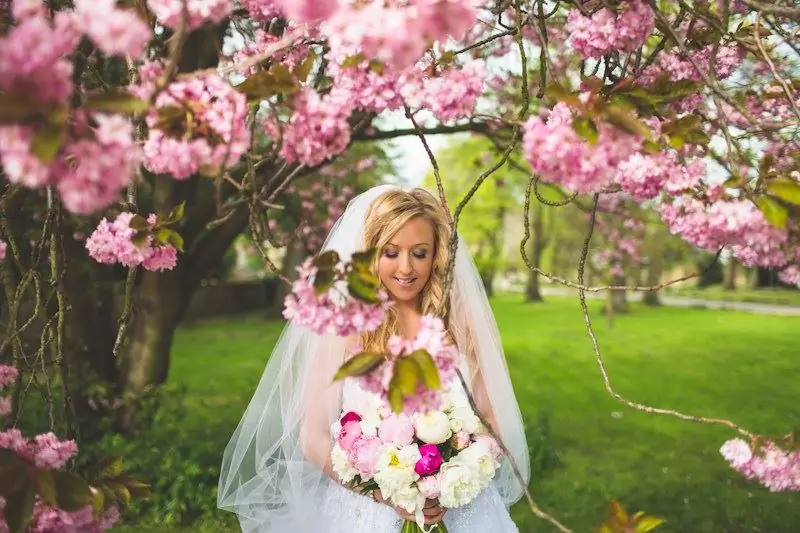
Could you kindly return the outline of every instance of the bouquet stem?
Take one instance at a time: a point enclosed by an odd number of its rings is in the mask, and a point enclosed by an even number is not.
[[[407,520],[403,522],[403,526],[400,533],[448,533],[448,531],[443,521],[434,525],[430,526],[429,525],[430,529],[422,529],[416,522]]]

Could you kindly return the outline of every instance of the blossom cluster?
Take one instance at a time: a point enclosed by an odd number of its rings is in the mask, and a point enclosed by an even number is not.
[[[343,398],[343,415],[330,428],[335,443],[331,453],[332,468],[342,482],[356,486],[373,486],[380,489],[383,496],[396,505],[415,515],[419,524],[426,499],[437,499],[444,508],[455,508],[468,504],[491,482],[502,456],[501,448],[485,431],[457,382],[444,396],[441,409],[415,414],[393,413],[386,403],[377,396],[362,392]]]
[[[773,492],[790,491],[800,491],[800,451],[796,450],[787,452],[783,450],[774,443],[768,441],[758,446],[758,450],[752,449],[750,445],[742,439],[737,438],[726,441],[720,449],[720,453],[728,462],[730,466],[742,474],[745,478],[757,481]]]
[[[318,295],[313,285],[313,279],[318,270],[313,265],[313,258],[309,258],[297,268],[299,278],[292,284],[292,291],[285,297],[283,316],[296,325],[307,328],[319,334],[330,334],[345,337],[366,331],[374,331],[384,321],[387,309],[390,304],[388,296],[383,290],[378,293],[379,301],[374,306],[351,297],[340,298],[347,291],[342,282],[336,282],[332,288]]]
[[[645,0],[631,0],[619,14],[608,8],[602,8],[590,16],[585,16],[577,9],[570,10],[564,30],[569,36],[571,47],[585,59],[599,59],[604,55],[613,51],[632,52],[642,45],[654,28],[654,13]]]
[[[641,148],[642,142],[641,138],[624,132],[610,125],[602,123],[597,125],[598,133],[597,142],[593,145],[579,136],[572,125],[573,119],[570,108],[565,103],[558,103],[549,113],[545,120],[538,116],[531,117],[524,125],[523,144],[523,153],[535,173],[541,175],[544,180],[560,184],[573,191],[580,193],[594,192],[610,184],[614,177],[618,166]]]
[[[35,109],[56,116],[66,107],[75,88],[73,81],[73,64],[66,58],[74,51],[83,36],[87,37],[103,52],[110,55],[140,55],[151,36],[149,28],[132,10],[118,8],[114,0],[76,0],[73,10],[56,12],[51,19],[45,4],[38,0],[16,0],[12,5],[12,14],[16,23],[0,40],[0,92],[13,101],[19,101],[20,107]],[[82,112],[69,116],[61,144],[52,156],[43,156],[34,150],[34,140],[42,127],[24,123],[8,123],[0,126],[0,163],[8,180],[32,189],[52,184],[56,187],[67,210],[77,214],[88,214],[106,208],[117,196],[120,189],[130,183],[139,160],[139,151],[132,140],[132,127],[129,121],[121,116]],[[97,25],[93,20],[100,15],[105,23]]]
[[[87,506],[72,512],[68,512],[48,506],[37,496],[33,506],[33,520],[28,530],[33,533],[97,533],[108,530],[115,525],[119,518],[117,507],[110,507],[103,511],[98,521],[94,519],[92,506]],[[29,439],[23,436],[20,430],[14,427],[0,431],[0,448],[8,449],[34,467],[49,470],[59,470],[79,451],[74,440],[61,441],[52,433],[41,434]],[[14,367],[0,364],[0,393],[17,378],[18,372]],[[9,533],[8,525],[3,517],[7,501],[0,496],[0,533]],[[0,417],[7,416],[10,412],[11,405],[9,397],[0,397]]]
[[[1,239],[0,240],[0,261],[2,261],[5,259],[7,247],[7,243]]]
[[[155,106],[147,116],[149,134],[144,146],[144,166],[152,172],[170,174],[176,179],[183,180],[198,172],[208,175],[216,175],[221,167],[235,164],[250,147],[250,130],[246,121],[247,109],[246,97],[217,75],[208,75],[174,82],[157,97]],[[180,111],[175,116],[164,119],[162,115],[173,110]]]
[[[174,29],[183,23],[183,8],[185,4],[187,15],[187,27],[191,30],[200,26],[207,21],[218,23],[230,14],[233,3],[229,0],[188,0],[184,1],[168,0],[147,0],[147,5],[161,24]]]
[[[84,245],[91,256],[95,261],[104,264],[113,264],[117,263],[130,268],[140,265],[147,270],[156,271],[173,269],[177,262],[177,251],[175,247],[169,244],[155,246],[153,236],[149,235],[143,243],[138,245],[132,241],[139,232],[129,226],[135,214],[128,212],[123,212],[118,215],[112,223],[104,217]],[[151,214],[146,221],[151,228],[158,222],[155,214]]]
[[[477,12],[472,2],[465,0],[397,0],[366,2],[340,2],[336,0],[276,0],[275,2],[290,19],[302,23],[323,23],[320,27],[329,39],[332,49],[338,51],[359,51],[369,58],[398,69],[413,65],[434,41],[445,42],[449,36],[459,41],[477,20]],[[374,21],[382,21],[379,25]]]
[[[397,335],[390,337],[387,346],[389,353],[387,359],[371,372],[357,378],[362,388],[378,395],[384,399],[388,398],[391,380],[395,370],[395,364],[398,359],[409,356],[420,349],[426,351],[433,360],[441,383],[447,383],[455,378],[461,356],[457,348],[450,340],[442,320],[432,315],[423,315],[420,321],[420,329],[414,339],[408,341]],[[413,394],[403,396],[403,411],[407,413],[417,413],[439,408],[442,401],[442,390],[428,388],[421,381]]]

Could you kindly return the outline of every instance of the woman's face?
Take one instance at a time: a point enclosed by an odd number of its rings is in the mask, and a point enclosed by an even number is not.
[[[408,221],[389,241],[381,250],[378,265],[378,275],[383,285],[388,291],[393,299],[398,302],[411,302],[416,300],[430,278],[434,257],[434,231],[432,225],[422,217],[417,217]]]

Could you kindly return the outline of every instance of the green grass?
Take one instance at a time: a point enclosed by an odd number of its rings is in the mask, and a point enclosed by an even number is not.
[[[701,289],[693,287],[664,288],[664,295],[720,301],[725,301],[757,303],[792,306],[800,306],[800,291],[782,288],[746,289],[737,289],[733,291],[724,290],[720,285]]]
[[[532,426],[539,413],[548,413],[551,426],[549,444],[562,455],[563,465],[532,480],[531,489],[538,504],[577,532],[588,532],[603,519],[608,500],[617,498],[629,511],[644,510],[668,520],[658,532],[777,533],[800,531],[800,498],[795,494],[772,494],[758,485],[742,479],[724,463],[717,450],[733,433],[728,429],[637,412],[614,401],[604,389],[576,299],[551,299],[545,304],[525,305],[515,296],[501,296],[493,302],[521,410]],[[613,385],[619,393],[635,401],[713,417],[730,418],[758,433],[784,433],[798,426],[797,384],[800,371],[797,356],[799,319],[706,310],[665,308],[653,309],[635,306],[632,315],[615,317],[612,327],[597,313],[594,325]],[[253,392],[281,325],[249,317],[211,321],[178,330],[170,380],[187,385],[190,419],[185,422],[201,439],[216,439],[220,454]],[[511,509],[521,533],[553,531],[551,527],[532,515],[523,502]],[[180,530],[196,532],[232,530],[211,524]],[[118,528],[129,533],[179,530],[153,527]],[[598,312],[602,303],[589,303]]]

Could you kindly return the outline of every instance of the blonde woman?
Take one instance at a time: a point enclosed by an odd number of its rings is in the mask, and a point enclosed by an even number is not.
[[[336,250],[345,261],[355,251],[374,247],[378,249],[374,270],[393,302],[386,320],[379,329],[353,340],[315,334],[288,324],[266,366],[261,382],[224,454],[218,494],[218,507],[237,513],[243,531],[269,533],[329,533],[374,532],[399,533],[403,520],[414,520],[414,516],[386,501],[380,491],[364,496],[342,485],[330,466],[330,452],[333,444],[329,429],[345,406],[382,401],[349,380],[333,383],[332,376],[357,345],[368,350],[384,351],[391,334],[412,339],[420,328],[421,316],[435,313],[444,297],[443,278],[451,232],[444,210],[432,194],[422,189],[405,190],[392,186],[377,186],[352,200],[326,240],[323,250]],[[511,385],[499,335],[481,280],[463,242],[458,242],[447,329],[464,356],[461,366],[481,414],[493,425],[528,482],[529,474],[528,451],[520,412]],[[509,517],[508,507],[522,496],[522,489],[505,457],[492,485],[465,507],[447,510],[431,500],[425,511],[425,523],[434,524],[443,521],[450,533],[484,532],[517,533],[517,529]],[[450,383],[454,391],[461,383]]]

